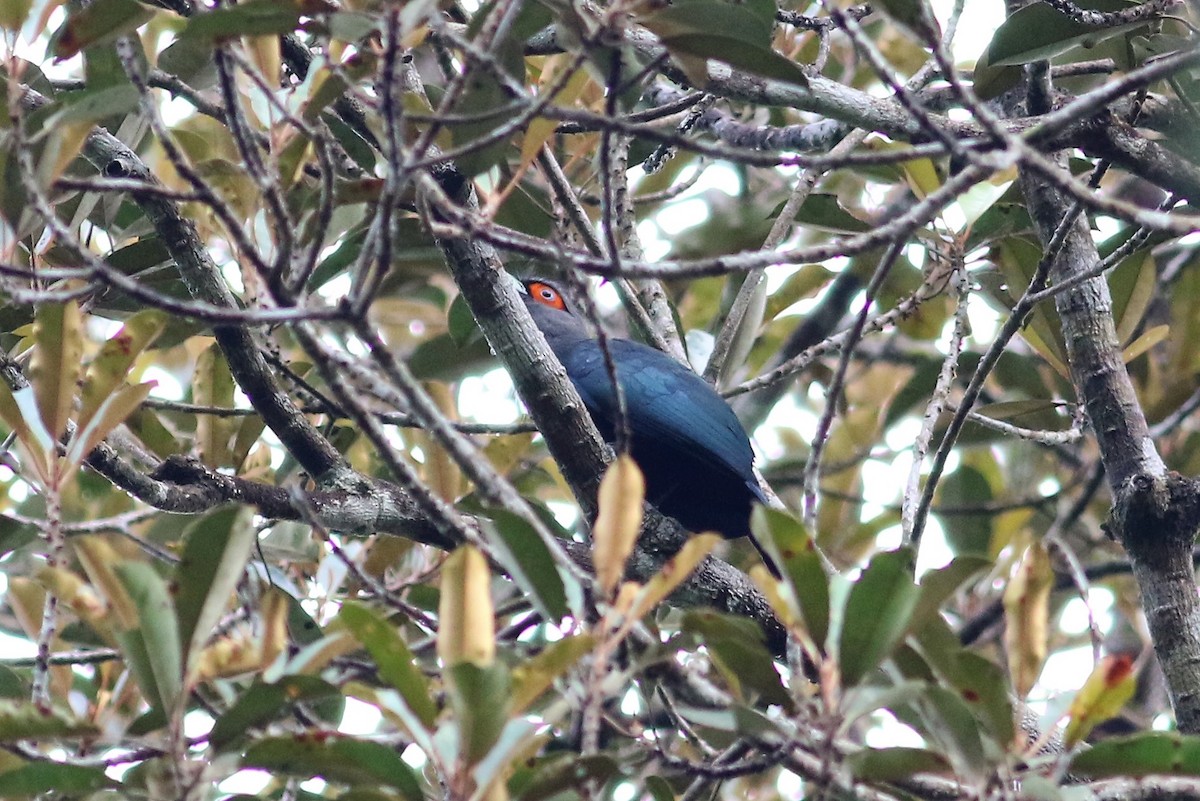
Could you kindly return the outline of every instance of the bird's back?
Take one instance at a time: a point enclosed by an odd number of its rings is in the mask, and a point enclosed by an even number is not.
[[[646,477],[647,501],[694,532],[715,530],[730,538],[748,535],[752,501],[765,501],[753,470],[753,452],[744,429],[726,401],[698,375],[666,354],[640,343],[614,338],[608,341],[626,402],[631,439],[631,452]],[[617,399],[599,342],[591,336],[580,319],[563,308],[546,304],[527,295],[524,302],[572,381],[604,439],[613,443],[618,413]],[[534,281],[534,287],[548,288],[544,282]]]
[[[646,475],[648,499],[663,512],[695,530],[715,529],[730,537],[747,535],[751,499],[764,500],[752,468],[753,452],[744,429],[725,400],[699,376],[670,357],[643,344],[621,339],[610,339],[609,344],[625,397],[630,430],[632,454]],[[618,413],[617,402],[598,341],[581,339],[559,357],[606,440],[613,441]]]

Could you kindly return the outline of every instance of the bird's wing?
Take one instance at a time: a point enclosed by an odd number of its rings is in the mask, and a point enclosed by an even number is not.
[[[712,466],[739,476],[756,495],[762,494],[750,468],[753,452],[745,432],[729,405],[699,376],[667,355],[634,341],[613,339],[609,342],[625,394],[631,428],[640,436],[662,443],[663,447],[676,449]],[[582,398],[598,423],[612,427],[618,414],[616,399],[599,344],[592,339],[572,349],[565,366]]]

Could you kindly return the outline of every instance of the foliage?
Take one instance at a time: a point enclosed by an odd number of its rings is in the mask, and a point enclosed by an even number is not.
[[[841,799],[1200,797],[1200,610],[1191,569],[1200,471],[1197,214],[1195,3],[1015,2],[980,53],[949,49],[979,9],[973,1],[939,16],[922,0],[805,8],[763,0],[654,3],[255,0],[211,6],[175,0],[0,1],[7,112],[0,124],[0,428],[7,437],[0,499],[1,629],[17,655],[0,660],[0,796],[107,799],[696,799],[713,793]],[[504,271],[561,273],[593,322],[699,364],[754,432],[765,480],[788,510],[755,509],[755,541],[783,576],[772,577],[748,544],[682,531],[643,505],[643,478],[633,461],[608,457]],[[542,435],[510,408],[505,369]]]

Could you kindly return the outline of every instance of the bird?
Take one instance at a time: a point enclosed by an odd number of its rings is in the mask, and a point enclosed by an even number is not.
[[[750,536],[751,505],[768,501],[754,473],[754,454],[748,435],[728,403],[700,376],[670,356],[647,345],[626,339],[609,338],[607,342],[626,403],[630,454],[645,476],[647,502],[692,532],[714,531],[729,539]],[[525,305],[573,384],[604,440],[615,443],[619,411],[617,398],[600,343],[568,303],[559,287],[543,277],[523,279]],[[764,553],[766,564],[775,573],[776,568]]]

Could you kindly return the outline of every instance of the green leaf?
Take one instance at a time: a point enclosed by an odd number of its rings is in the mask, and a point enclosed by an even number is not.
[[[154,9],[133,0],[96,0],[71,14],[58,34],[54,47],[54,54],[59,59],[68,59],[88,47],[112,40],[135,29],[150,20],[154,15]]]
[[[1113,318],[1117,323],[1117,341],[1122,347],[1132,340],[1156,292],[1157,280],[1155,261],[1151,252],[1148,248],[1123,260],[1108,276],[1113,305]]]
[[[939,686],[929,686],[916,700],[929,732],[951,757],[956,771],[964,775],[977,777],[982,776],[987,769],[987,761],[977,722],[964,702],[956,693]]]
[[[22,522],[6,515],[0,515],[0,557],[5,555],[21,548],[38,538],[38,531],[37,527],[26,522]],[[0,388],[0,399],[4,393],[4,388]],[[6,416],[4,422],[8,422]]]
[[[499,508],[489,507],[484,512],[491,520],[493,529],[498,536],[490,539],[498,548],[498,556],[511,576],[524,590],[546,622],[555,623],[570,613],[564,579],[546,544],[527,522],[515,514]]]
[[[814,193],[804,202],[796,216],[797,223],[837,233],[862,233],[871,229],[871,225],[855,216],[843,206],[836,195],[819,193]]]
[[[41,421],[52,438],[57,441],[65,432],[76,390],[76,384],[82,366],[83,346],[83,319],[75,303],[55,304],[47,303],[39,306],[35,312],[34,343],[31,377],[37,397]]]
[[[1136,22],[1102,28],[1082,24],[1044,2],[1036,2],[1019,9],[1011,15],[997,29],[987,49],[987,64],[993,67],[1015,66],[1038,60],[1051,59],[1075,47],[1091,48],[1108,38],[1146,26],[1146,22]]]
[[[69,443],[66,453],[67,463],[77,465],[117,427],[136,411],[157,383],[153,381],[133,386],[123,386],[107,397],[101,404],[97,412],[86,427],[82,426],[76,430]]]
[[[786,580],[790,582],[806,626],[811,637],[818,646],[826,645],[830,621],[829,582],[814,542],[803,523],[785,512],[756,504],[752,514],[751,526],[756,541],[761,544],[783,569]]]
[[[182,650],[178,624],[166,582],[147,563],[128,562],[117,565],[114,569],[138,612],[138,627],[125,635],[134,635],[134,642],[125,641],[142,652],[134,655],[144,661],[142,670],[149,669],[149,675],[139,675],[144,692],[150,685],[156,695],[146,694],[165,710],[171,709],[181,696],[183,673]]]
[[[213,54],[213,49],[210,43],[193,37],[182,37],[177,39],[158,54],[157,64],[160,69],[178,77],[191,87],[201,90],[207,89],[215,84],[217,76]]]
[[[257,682],[244,691],[233,704],[216,720],[209,737],[210,744],[218,749],[239,741],[253,729],[274,721],[290,710],[295,703],[318,701],[333,697],[341,698],[341,693],[336,687],[314,676],[286,676],[273,683]]]
[[[18,699],[28,697],[29,687],[26,681],[14,670],[6,666],[0,666],[0,698],[9,699]]]
[[[927,0],[879,0],[879,9],[903,29],[915,37],[920,44],[930,46],[941,37],[940,27]]]
[[[943,523],[947,543],[957,556],[983,556],[989,553],[996,516],[965,514],[947,518]],[[990,483],[982,472],[968,464],[961,464],[958,468],[944,478],[939,487],[937,497],[938,503],[950,507],[981,507],[994,499]]]
[[[465,660],[448,668],[450,699],[454,709],[460,744],[460,757],[470,765],[478,764],[497,741],[509,718],[510,679],[507,667],[498,661],[484,667]]]
[[[289,594],[288,599],[288,630],[290,637],[300,645],[307,645],[321,640],[324,634],[321,627],[303,607],[299,600]]]
[[[299,24],[301,10],[299,4],[282,0],[247,0],[247,2],[199,13],[191,17],[182,35],[206,39],[235,39],[242,36],[279,35],[293,32]]]
[[[564,791],[584,786],[591,781],[601,785],[618,773],[619,767],[616,761],[609,755],[580,756],[567,754],[551,756],[544,760],[516,797],[516,801],[541,801],[557,796]]]
[[[211,512],[193,523],[184,534],[184,549],[175,571],[176,603],[180,639],[185,647],[187,673],[189,678],[215,626],[229,604],[230,598],[241,578],[257,536],[249,507],[230,505]]]
[[[38,475],[43,477],[49,475],[47,460],[49,454],[53,454],[54,442],[42,422],[34,388],[28,385],[14,391],[4,382],[0,381],[0,416],[26,450],[33,462],[31,466]]]
[[[16,32],[20,30],[24,24],[32,7],[32,0],[0,0],[0,28],[10,31]]]
[[[850,591],[844,613],[837,652],[844,686],[853,686],[863,679],[885,659],[907,631],[920,594],[913,580],[913,555],[910,548],[876,554]]]
[[[913,637],[927,663],[947,686],[951,688],[992,736],[999,742],[1009,742],[1014,735],[1014,717],[1009,693],[1011,685],[1003,670],[985,657],[963,648],[947,623],[939,617],[926,619],[914,632]]]
[[[943,773],[948,771],[950,767],[948,760],[940,754],[926,749],[895,747],[893,748],[873,748],[852,754],[847,760],[847,766],[854,777],[860,780],[872,782],[908,779],[917,773],[926,772]]]
[[[103,769],[50,762],[33,762],[0,774],[0,797],[13,798],[33,796],[45,793],[68,794],[89,793],[118,785],[106,776]]]
[[[461,348],[465,346],[475,339],[481,336],[480,330],[467,303],[462,295],[458,294],[452,300],[447,314],[448,332],[455,345]]]
[[[707,85],[707,71],[702,59],[714,59],[757,75],[801,86],[808,86],[808,78],[799,65],[770,48],[771,25],[750,9],[714,0],[693,0],[663,9],[638,20],[647,28],[656,34],[670,53],[679,59],[690,80],[700,89]]]
[[[738,694],[749,701],[747,690],[755,690],[763,702],[791,707],[791,697],[782,684],[772,656],[765,646],[762,629],[750,620],[721,614],[711,610],[690,611],[684,616],[683,629],[699,635],[708,649],[714,661]]]
[[[89,365],[81,393],[82,402],[78,420],[79,426],[84,429],[98,411],[101,405],[125,380],[135,360],[153,341],[166,325],[166,315],[156,310],[145,310],[128,319],[118,333],[108,340]]]
[[[951,682],[963,700],[977,717],[984,722],[995,739],[1000,742],[1010,742],[1014,735],[1014,719],[1007,678],[1003,668],[981,655],[963,648],[957,655],[957,671]]]
[[[233,408],[235,385],[224,356],[217,345],[213,344],[197,357],[192,386],[192,400],[198,404],[223,408]],[[212,415],[197,415],[196,420],[196,442],[204,463],[211,467],[229,466],[232,461],[231,440],[239,422],[236,418],[224,418]]]
[[[300,777],[320,777],[330,782],[373,785],[381,783],[397,789],[410,801],[424,801],[420,782],[413,770],[403,761],[395,750],[377,742],[324,735],[299,735],[294,737],[272,737],[259,740],[248,747],[242,760],[242,767],[260,769]]]
[[[1157,774],[1195,776],[1200,775],[1200,737],[1171,733],[1153,732],[1104,740],[1075,756],[1069,768],[1069,774],[1096,779],[1117,776],[1128,779]]]
[[[582,656],[590,651],[596,642],[591,635],[574,635],[550,644],[535,656],[515,666],[512,672],[512,683],[511,706],[514,713],[522,711],[537,699],[553,682],[576,664]]]
[[[927,620],[938,614],[942,603],[956,592],[966,581],[992,566],[991,560],[980,556],[959,556],[941,568],[929,571],[922,575],[919,587],[920,596],[911,618],[911,628],[918,628]]]
[[[27,739],[45,739],[87,737],[93,737],[99,734],[97,727],[89,721],[77,718],[68,710],[56,708],[45,709],[28,701],[16,701],[0,700],[0,742],[14,742]]]
[[[73,93],[65,98],[59,111],[53,118],[54,123],[83,122],[96,122],[120,114],[124,114],[135,110],[140,100],[140,94],[136,88],[130,84],[126,83],[121,85],[103,87],[96,89],[86,89],[78,93]]]
[[[375,662],[381,678],[398,691],[412,710],[426,727],[431,727],[437,715],[437,708],[431,697],[428,683],[407,646],[397,633],[395,627],[373,610],[359,604],[351,602],[343,605],[338,618],[364,647],[369,651]]]
[[[653,801],[675,801],[675,795],[668,781],[661,776],[653,775],[645,778],[645,788],[650,794]]]
[[[362,12],[339,11],[327,16],[327,23],[331,37],[347,43],[353,43],[379,30],[380,26],[380,19],[375,15]]]

